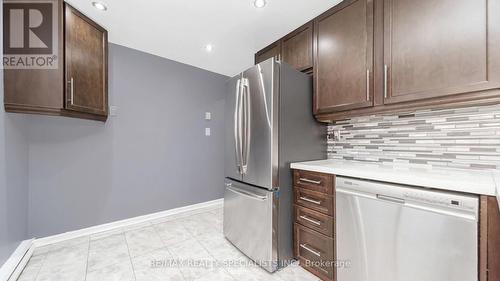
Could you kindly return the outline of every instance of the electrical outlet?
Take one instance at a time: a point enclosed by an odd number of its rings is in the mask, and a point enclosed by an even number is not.
[[[328,134],[328,140],[336,142],[341,141],[341,137],[340,130],[332,130],[334,131],[330,131],[332,132]]]
[[[205,112],[205,120],[211,120],[211,112]]]
[[[209,128],[205,128],[205,136],[210,136],[211,134],[211,129]]]
[[[340,130],[334,130],[334,135],[333,133],[334,139],[334,141],[341,141],[341,137]]]

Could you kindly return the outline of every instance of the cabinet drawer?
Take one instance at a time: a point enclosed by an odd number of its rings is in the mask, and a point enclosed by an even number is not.
[[[296,255],[299,259],[303,267],[325,279],[332,280],[334,275],[334,239],[324,235],[295,223],[294,228],[295,239],[294,250]]]
[[[332,196],[326,194],[308,190],[300,188],[296,188],[294,193],[295,197],[295,204],[312,209],[314,210],[333,217],[334,211],[334,201]]]
[[[334,230],[333,217],[329,216],[313,210],[296,205],[294,209],[295,209],[295,222],[312,229],[317,231],[329,237],[333,237]]]
[[[325,174],[319,173],[300,170],[294,170],[294,186],[310,190],[329,194],[333,194],[334,186],[334,179],[333,181],[334,176],[329,174]]]

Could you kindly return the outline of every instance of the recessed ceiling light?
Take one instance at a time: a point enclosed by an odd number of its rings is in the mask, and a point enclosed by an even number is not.
[[[100,2],[92,2],[92,5],[97,9],[102,11],[106,11],[107,9],[107,7],[104,3]]]
[[[213,49],[213,45],[211,44],[207,44],[205,47],[205,51],[210,53],[210,51],[211,53]]]
[[[255,0],[254,2],[254,6],[257,8],[261,8],[265,7],[267,3],[266,4],[266,0]]]

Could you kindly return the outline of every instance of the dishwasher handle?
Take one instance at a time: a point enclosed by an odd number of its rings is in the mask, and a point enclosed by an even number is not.
[[[365,198],[377,200],[394,203],[400,204],[406,207],[417,209],[428,212],[432,212],[438,214],[455,217],[472,221],[478,221],[478,214],[472,210],[466,211],[455,210],[447,208],[441,208],[411,201],[411,202],[405,200],[400,198],[394,197],[378,194],[374,195],[341,188],[342,187],[336,187],[336,193],[352,196]]]
[[[405,200],[404,199],[390,196],[382,195],[383,194],[378,194],[376,195],[377,199],[386,201],[399,204],[405,204]]]

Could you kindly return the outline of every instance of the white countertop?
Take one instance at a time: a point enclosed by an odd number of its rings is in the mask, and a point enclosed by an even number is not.
[[[386,164],[366,163],[350,161],[334,160],[319,160],[306,162],[292,163],[290,168],[310,171],[333,174],[340,176],[345,176],[400,184],[453,191],[475,194],[492,196],[496,196],[500,204],[500,172],[444,168],[434,168],[430,169],[416,168],[404,168]]]

